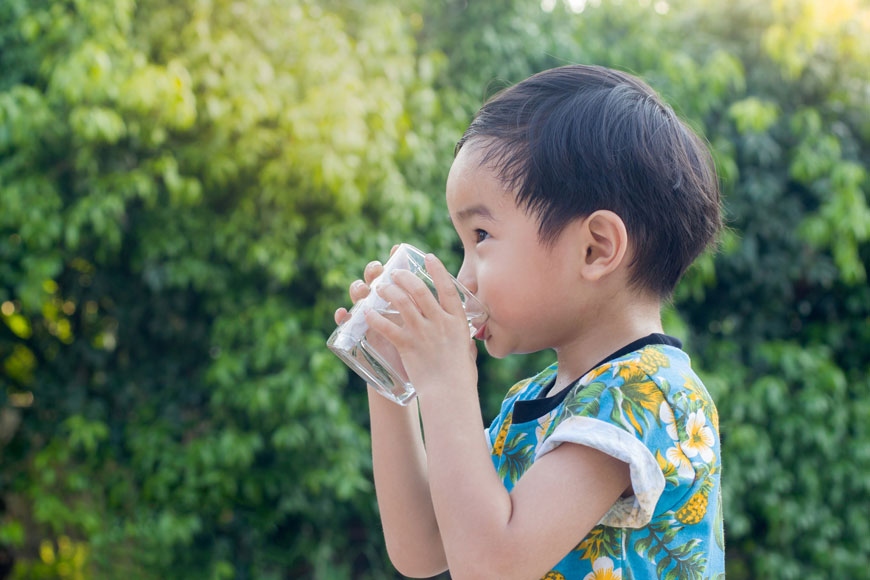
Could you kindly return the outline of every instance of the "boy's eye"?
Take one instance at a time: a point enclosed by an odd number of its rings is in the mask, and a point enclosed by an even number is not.
[[[489,233],[484,230],[480,229],[476,229],[474,233],[475,233],[475,238],[477,243],[479,243],[483,241],[489,237]]]

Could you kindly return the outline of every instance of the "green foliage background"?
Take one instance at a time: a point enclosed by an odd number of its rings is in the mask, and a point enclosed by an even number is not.
[[[346,303],[346,288],[368,262],[402,239],[437,251],[455,271],[461,257],[441,199],[454,143],[486,96],[539,70],[568,63],[596,63],[627,70],[645,78],[711,142],[721,175],[730,230],[719,253],[703,257],[687,275],[665,317],[667,331],[682,337],[719,405],[723,444],[728,575],[732,579],[866,577],[870,503],[870,208],[870,7],[866,0],[605,1],[482,2],[246,0],[3,0],[0,9],[0,571],[14,557],[13,578],[395,578],[384,553],[371,481],[364,388],[324,346],[335,307]],[[481,395],[489,418],[508,384],[537,370],[549,354],[495,361],[481,356]]]

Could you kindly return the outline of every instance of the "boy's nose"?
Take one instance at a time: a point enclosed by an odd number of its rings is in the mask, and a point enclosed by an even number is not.
[[[473,274],[473,269],[469,263],[469,260],[464,260],[457,276],[457,280],[471,292],[474,294],[477,292],[477,287],[476,278]]]

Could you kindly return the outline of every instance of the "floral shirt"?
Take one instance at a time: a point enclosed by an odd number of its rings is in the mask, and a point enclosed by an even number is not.
[[[582,377],[553,408],[536,417],[534,408],[541,409],[541,392],[556,377],[557,365],[553,365],[534,377],[520,382],[508,391],[498,416],[486,432],[494,465],[508,492],[535,460],[565,442],[591,446],[629,464],[633,495],[619,499],[598,524],[543,578],[547,580],[680,579],[724,579],[724,540],[720,481],[721,471],[717,410],[707,391],[691,368],[688,356],[681,349],[664,344],[651,344],[601,364]]]

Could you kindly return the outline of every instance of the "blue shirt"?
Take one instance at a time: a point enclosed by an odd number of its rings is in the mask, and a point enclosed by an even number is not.
[[[598,524],[544,577],[548,580],[679,579],[724,579],[724,546],[721,495],[721,469],[717,411],[711,397],[691,367],[689,357],[680,349],[668,344],[650,344],[602,363],[584,375],[573,387],[550,399],[540,397],[556,377],[557,365],[552,365],[534,377],[520,382],[508,391],[500,412],[487,431],[493,463],[508,492],[535,460],[565,442],[590,446],[629,464],[633,495],[619,499]],[[583,490],[578,488],[578,502]]]

